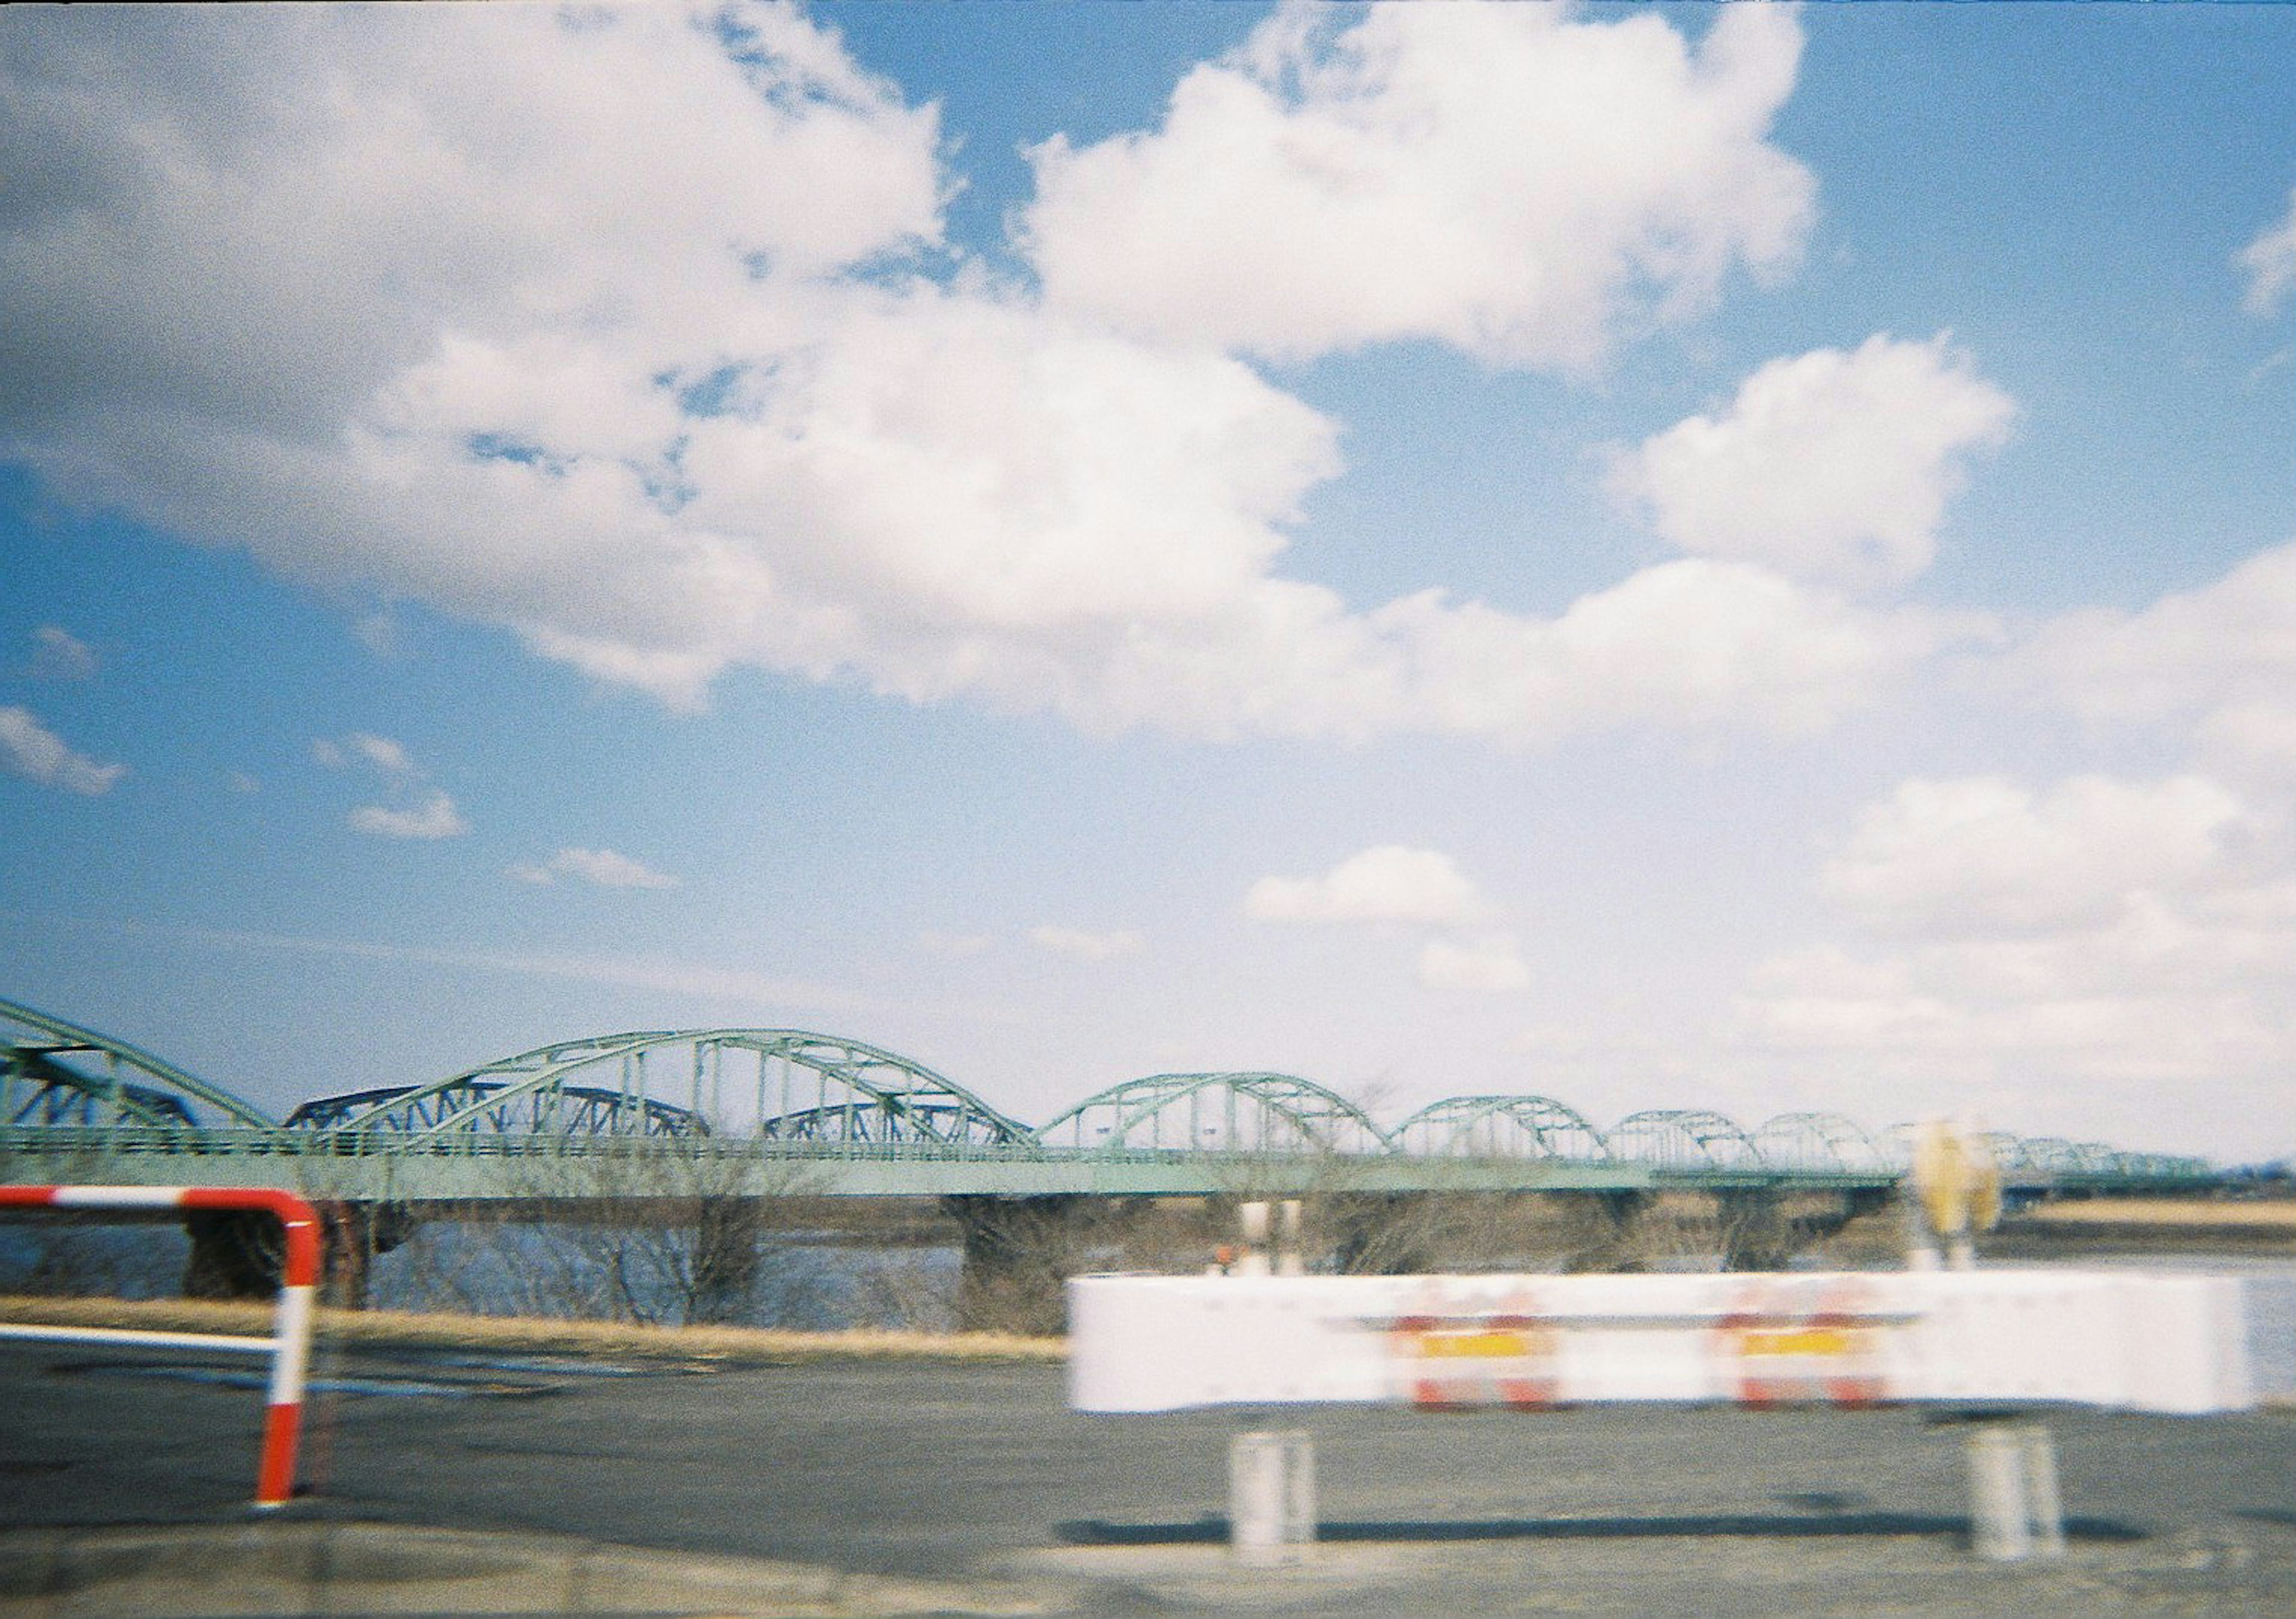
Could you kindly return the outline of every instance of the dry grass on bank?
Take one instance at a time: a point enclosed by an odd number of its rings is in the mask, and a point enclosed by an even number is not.
[[[2296,1232],[2296,1200],[2236,1202],[2200,1199],[2095,1198],[2062,1200],[2038,1205],[2016,1215],[2017,1222],[2059,1227],[2138,1226],[2161,1229],[2283,1231]]]
[[[1062,1339],[990,1333],[936,1334],[875,1329],[813,1332],[732,1327],[665,1328],[610,1322],[324,1309],[317,1312],[316,1334],[321,1344],[510,1352],[622,1354],[658,1359],[734,1364],[832,1359],[909,1359],[944,1361],[1058,1361],[1067,1353]],[[272,1309],[266,1304],[185,1300],[140,1301],[0,1296],[0,1321],[36,1325],[265,1336],[270,1329]]]

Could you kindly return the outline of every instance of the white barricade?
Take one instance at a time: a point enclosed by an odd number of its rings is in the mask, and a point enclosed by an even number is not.
[[[1069,1283],[1070,1402],[1078,1410],[1111,1413],[1341,1402],[1538,1408],[1611,1402],[1766,1405],[1931,1403],[1954,1408],[2077,1406],[2187,1415],[2252,1406],[2240,1283],[2232,1278],[2113,1272],[1991,1271],[1670,1275],[1332,1277],[1082,1277]]]

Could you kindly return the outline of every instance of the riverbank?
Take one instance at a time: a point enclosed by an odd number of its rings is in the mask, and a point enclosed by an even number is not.
[[[996,1333],[931,1333],[873,1329],[810,1331],[724,1326],[660,1327],[605,1321],[324,1308],[316,1312],[316,1335],[323,1343],[347,1346],[603,1354],[726,1366],[786,1364],[794,1361],[902,1360],[998,1363],[1059,1361],[1066,1356],[1064,1340]],[[259,1303],[181,1300],[133,1300],[0,1296],[0,1320],[32,1325],[261,1336],[270,1331],[272,1306]]]

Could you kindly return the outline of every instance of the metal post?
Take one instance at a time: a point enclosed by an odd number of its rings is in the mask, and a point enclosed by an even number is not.
[[[1990,1561],[2014,1561],[2029,1556],[2033,1549],[2032,1525],[2028,1501],[2026,1452],[2019,1425],[1993,1419],[1972,1420],[1966,1428],[1965,1445],[1969,1475],[1972,1551]]]
[[[1231,1547],[1236,1560],[1250,1566],[1273,1566],[1305,1561],[1315,1537],[1316,1519],[1314,1460],[1311,1436],[1303,1429],[1242,1432],[1232,1436],[1229,1456]]]
[[[2029,1520],[2035,1553],[2046,1558],[2062,1557],[2067,1548],[2053,1435],[2044,1423],[2033,1421],[2018,1425],[2022,1456]]]

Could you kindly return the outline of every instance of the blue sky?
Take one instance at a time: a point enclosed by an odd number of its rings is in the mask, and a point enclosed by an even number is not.
[[[0,993],[139,1042],[262,1103],[443,1075],[549,1041],[630,1027],[803,1026],[892,1046],[1035,1121],[1111,1083],[1169,1069],[1289,1070],[1402,1115],[1455,1092],[1552,1093],[1605,1124],[1643,1107],[1834,1108],[1878,1126],[1928,1114],[2240,1160],[2287,1153],[2296,1029],[2296,10],[2272,6],[1265,8],[1152,4],[6,12],[0,24]]]

